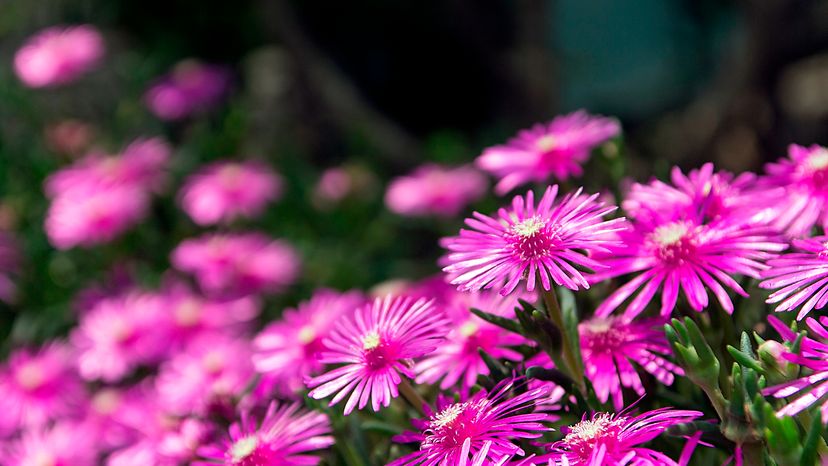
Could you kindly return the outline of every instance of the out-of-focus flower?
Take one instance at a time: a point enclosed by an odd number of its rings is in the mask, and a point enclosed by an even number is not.
[[[595,390],[597,397],[603,404],[612,396],[614,406],[618,411],[624,407],[622,387],[632,388],[640,397],[644,395],[645,391],[638,374],[631,362],[635,362],[664,385],[672,385],[675,375],[684,375],[683,370],[663,357],[671,353],[670,346],[660,325],[661,321],[648,320],[637,322],[630,322],[617,318],[595,317],[579,324],[580,343],[586,374]]]
[[[100,379],[110,382],[118,381],[140,365],[153,362],[166,351],[168,343],[164,334],[158,331],[162,316],[157,297],[148,294],[135,292],[102,300],[91,310],[82,316],[79,325],[71,334],[71,341],[78,351],[78,365],[81,376],[88,380]]]
[[[620,123],[613,119],[597,116],[592,116],[581,110],[571,114],[557,117],[548,124],[537,124],[531,128],[521,131],[505,145],[490,147],[475,161],[476,165],[499,179],[495,189],[497,193],[502,195],[523,184],[531,181],[544,182],[551,176],[564,181],[571,176],[580,177],[583,173],[582,164],[588,160],[591,149],[621,133]]]
[[[35,466],[52,465],[95,466],[98,453],[94,434],[80,425],[66,421],[62,421],[49,427],[44,426],[28,430],[22,433],[20,437],[6,442],[0,447],[0,464],[7,466]]]
[[[14,59],[14,69],[19,79],[26,85],[33,88],[61,85],[72,81],[96,66],[104,55],[104,41],[99,31],[90,24],[68,27],[50,27],[29,38],[26,42],[16,53]]]
[[[655,438],[673,425],[691,422],[703,414],[697,411],[675,410],[668,408],[661,408],[634,416],[622,412],[618,414],[596,413],[590,418],[584,417],[582,421],[574,425],[561,429],[565,435],[564,439],[550,445],[550,454],[540,457],[536,464],[542,465],[601,466],[621,466],[633,464],[656,466],[676,466],[676,462],[660,452],[640,445]]]
[[[197,60],[189,59],[176,64],[171,73],[163,77],[148,89],[144,97],[145,104],[155,116],[164,120],[179,120],[210,109],[220,102],[228,92],[230,86],[231,76],[229,71],[226,67],[201,63]]]
[[[504,296],[513,291],[521,281],[526,280],[526,290],[533,291],[538,277],[544,290],[551,290],[552,282],[574,290],[590,287],[585,277],[575,266],[595,270],[606,268],[603,263],[592,259],[587,255],[597,252],[608,251],[607,247],[613,244],[610,234],[624,227],[623,219],[604,220],[604,216],[615,210],[615,206],[606,206],[595,201],[599,194],[585,195],[579,190],[563,197],[559,203],[555,203],[559,188],[555,185],[548,187],[536,208],[532,190],[524,196],[515,196],[510,209],[500,208],[496,219],[476,212],[465,222],[472,230],[461,230],[458,236],[444,239],[442,245],[450,251],[446,258],[447,265],[443,270],[450,275],[452,284],[465,291],[497,287]]]
[[[217,443],[200,447],[198,453],[207,460],[194,462],[193,466],[211,466],[217,464],[229,466],[249,465],[254,466],[278,465],[293,466],[312,466],[319,463],[320,457],[309,453],[324,449],[334,444],[328,419],[324,414],[301,410],[298,404],[278,406],[274,401],[269,407],[260,426],[249,413],[243,413],[240,422],[234,424],[230,427],[228,437]]]
[[[282,190],[282,179],[265,164],[252,161],[245,162],[221,162],[210,164],[188,178],[179,194],[179,202],[185,212],[199,225],[210,225],[222,222],[230,222],[240,217],[253,218],[261,214],[269,203],[278,199]]]
[[[17,294],[17,289],[13,279],[17,273],[20,266],[21,256],[19,249],[19,243],[12,233],[4,231],[0,229],[0,300],[10,304],[14,302]]]
[[[86,397],[86,392],[72,364],[73,356],[69,347],[61,343],[50,343],[37,351],[19,350],[12,353],[6,365],[0,369],[0,434],[9,433],[21,428],[44,426],[48,421],[78,414],[82,407]]]
[[[472,457],[485,455],[485,460],[495,463],[515,455],[525,455],[517,442],[521,439],[538,438],[551,429],[544,424],[554,419],[545,412],[532,412],[536,405],[549,394],[548,387],[533,388],[510,398],[509,393],[515,385],[515,380],[506,380],[497,385],[490,393],[482,391],[463,401],[457,402],[441,395],[438,399],[435,412],[426,406],[428,418],[411,421],[419,432],[407,432],[394,438],[395,441],[404,443],[419,442],[419,450],[394,461],[389,466],[432,464],[464,464]]]
[[[193,414],[207,415],[212,407],[230,404],[239,396],[249,383],[253,375],[253,368],[250,359],[251,351],[248,343],[240,339],[211,335],[207,335],[190,343],[184,350],[162,364],[156,382],[159,401],[169,412],[179,415]]]
[[[353,187],[353,181],[351,176],[345,168],[340,167],[328,168],[323,172],[315,188],[315,197],[321,202],[329,202],[334,203],[340,201],[350,193]]]
[[[281,319],[268,325],[254,340],[255,351],[253,358],[254,366],[280,394],[291,395],[303,388],[305,378],[319,373],[325,367],[318,359],[320,351],[324,349],[322,342],[329,334],[337,320],[348,317],[366,301],[363,295],[355,291],[343,293],[323,289],[315,292],[309,301],[299,303],[296,309],[288,309],[283,312]]]
[[[329,405],[337,404],[350,393],[344,412],[347,416],[354,408],[363,409],[367,404],[370,397],[373,411],[379,411],[381,405],[389,407],[391,399],[398,396],[397,386],[401,381],[401,374],[413,379],[412,359],[429,354],[442,342],[447,330],[448,323],[440,312],[435,310],[431,301],[420,299],[415,302],[413,298],[388,296],[383,299],[379,298],[359,309],[350,317],[340,320],[327,339],[323,340],[325,350],[320,353],[320,363],[344,365],[308,380],[307,385],[312,389],[309,396],[315,399],[322,399],[335,394]]]
[[[787,234],[795,237],[808,235],[813,226],[818,224],[828,231],[828,184],[828,149],[817,145],[806,147],[793,144],[789,146],[789,158],[765,165],[767,176],[762,182],[773,187],[783,187],[786,193],[777,197],[776,215],[772,224],[780,229],[784,229]]]
[[[197,238],[185,240],[172,252],[171,261],[174,267],[179,270],[193,274],[203,291],[209,296],[223,298],[236,298],[260,292],[274,293],[279,292],[292,283],[297,277],[300,266],[300,259],[295,249],[284,241],[274,240],[262,234],[256,233],[241,233],[239,234],[207,234]]]
[[[92,124],[77,120],[67,119],[54,124],[47,127],[45,131],[45,139],[49,147],[54,151],[63,154],[74,156],[84,153],[89,147],[95,137],[96,129]]]
[[[390,210],[400,215],[413,216],[436,215],[448,217],[456,215],[471,202],[477,200],[485,193],[487,185],[484,175],[469,165],[451,168],[433,164],[427,164],[422,166],[409,175],[392,180],[385,194],[385,203]]]
[[[823,308],[828,301],[828,242],[828,236],[820,236],[811,238],[792,240],[792,245],[798,251],[788,253],[766,262],[771,267],[762,272],[763,281],[758,286],[767,289],[777,289],[767,299],[766,303],[779,303],[775,309],[776,312],[789,311],[803,305],[797,316],[797,320],[804,318],[811,310]]]

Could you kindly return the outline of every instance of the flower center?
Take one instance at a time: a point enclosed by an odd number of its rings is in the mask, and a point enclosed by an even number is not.
[[[582,343],[585,348],[598,353],[611,353],[618,350],[626,341],[625,334],[614,327],[612,319],[594,318],[580,325]]]
[[[551,134],[546,135],[541,137],[537,140],[536,145],[538,151],[543,152],[550,152],[555,148],[556,144],[556,140],[555,136]]]
[[[438,445],[442,448],[448,448],[461,447],[466,438],[474,438],[480,434],[479,419],[484,409],[488,407],[489,400],[483,399],[482,400],[451,404],[438,413],[432,416],[425,432],[426,436],[422,443],[423,448]]]
[[[383,369],[394,363],[396,359],[395,353],[393,347],[386,342],[376,331],[372,331],[363,336],[363,356],[365,364],[372,370],[378,370]]]
[[[612,415],[605,413],[601,413],[588,420],[584,420],[573,426],[566,428],[566,435],[562,442],[568,447],[568,450],[584,460],[590,458],[593,450],[599,440],[609,441],[617,437],[626,418],[612,419]]]
[[[105,415],[114,413],[121,404],[121,396],[115,389],[103,389],[97,393],[92,400],[92,407],[98,414]]]
[[[472,336],[472,335],[476,334],[480,327],[473,321],[468,321],[460,326],[459,332],[462,336],[467,338]]]
[[[30,362],[22,365],[16,372],[15,377],[18,384],[27,391],[32,391],[41,387],[46,382],[46,375],[39,365],[34,362]]]
[[[174,309],[174,316],[176,323],[183,327],[192,327],[199,323],[201,315],[201,306],[196,300],[188,299]]]
[[[204,368],[207,373],[215,375],[223,371],[225,367],[225,359],[223,355],[220,351],[210,351],[203,357],[202,362]]]
[[[230,164],[223,167],[220,171],[219,177],[224,187],[231,189],[240,187],[242,179],[241,174],[242,174],[242,170],[238,164]]]
[[[537,217],[532,217],[513,225],[506,235],[506,240],[521,260],[532,260],[546,256],[555,247],[557,238],[557,228],[549,225],[543,220]]]
[[[58,466],[58,460],[51,453],[40,451],[42,452],[37,452],[33,458],[31,458],[31,463],[26,462],[24,461],[25,464],[30,464],[33,466]]]
[[[314,341],[316,337],[316,332],[313,326],[307,325],[301,328],[298,334],[298,339],[301,344],[307,345]]]
[[[689,224],[682,222],[676,222],[657,227],[650,237],[651,241],[655,244],[656,256],[662,261],[671,265],[681,265],[694,256],[696,249],[696,242]]]
[[[231,445],[230,452],[231,458],[234,464],[240,464],[250,457],[255,452],[258,445],[258,441],[256,437],[251,435],[242,438]]]
[[[828,167],[828,151],[821,149],[816,151],[809,156],[807,160],[808,167],[814,170],[822,170]]]

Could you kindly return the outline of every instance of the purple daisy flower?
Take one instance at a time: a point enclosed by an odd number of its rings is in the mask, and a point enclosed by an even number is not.
[[[825,229],[828,225],[828,149],[817,145],[806,147],[793,144],[789,146],[789,158],[765,165],[767,176],[764,182],[770,186],[785,188],[786,194],[778,197],[777,216],[774,220],[775,226],[786,231],[791,236],[806,236],[813,226],[818,224]]]
[[[508,394],[515,386],[514,379],[499,383],[490,394],[482,390],[464,401],[458,402],[443,396],[438,397],[436,413],[426,406],[428,418],[411,421],[419,432],[406,432],[393,439],[402,443],[419,442],[420,446],[417,451],[391,462],[388,466],[454,464],[466,464],[472,455],[472,461],[490,461],[484,464],[496,464],[515,455],[525,455],[524,451],[515,442],[520,439],[538,438],[551,429],[544,424],[555,419],[545,412],[532,412],[536,405],[550,395],[548,386],[531,389],[509,399]]]
[[[564,181],[571,176],[580,177],[583,173],[582,164],[588,160],[591,149],[619,134],[621,129],[617,120],[598,116],[592,116],[583,111],[578,111],[571,114],[557,117],[547,124],[537,124],[531,128],[521,131],[505,145],[500,145],[488,148],[476,161],[477,166],[500,179],[495,189],[498,194],[502,195],[522,184],[533,181],[544,182],[551,176]]]
[[[767,298],[767,303],[779,303],[775,309],[776,312],[789,311],[802,306],[797,316],[797,320],[804,318],[811,310],[823,308],[828,301],[828,242],[828,235],[804,239],[793,239],[792,244],[798,251],[785,254],[766,263],[771,267],[761,273],[764,280],[758,285],[762,288],[769,289],[777,289]]]
[[[363,409],[367,404],[370,397],[373,411],[379,411],[380,405],[389,406],[391,399],[398,396],[397,385],[402,381],[401,374],[410,378],[414,378],[413,359],[431,353],[442,342],[447,330],[448,323],[440,312],[435,311],[432,301],[402,297],[393,298],[389,296],[383,299],[379,298],[359,309],[349,318],[344,318],[323,342],[326,350],[321,352],[319,359],[324,364],[345,364],[306,382],[312,390],[308,395],[316,400],[336,394],[329,405],[334,405],[350,394],[344,412],[347,416],[354,408]]]
[[[500,208],[496,219],[476,212],[465,222],[471,230],[460,229],[459,236],[443,239],[443,246],[450,251],[446,258],[448,265],[443,270],[451,276],[451,282],[464,292],[499,286],[501,295],[507,295],[515,289],[520,281],[526,279],[526,291],[533,291],[538,277],[544,290],[550,290],[553,282],[571,289],[590,288],[584,274],[576,266],[594,270],[604,268],[603,264],[589,257],[591,252],[608,252],[608,246],[614,244],[608,235],[623,228],[623,218],[606,221],[602,218],[617,208],[595,201],[599,194],[585,195],[579,190],[564,197],[559,203],[555,203],[559,188],[555,185],[548,187],[536,208],[532,190],[524,196],[514,196],[511,209]]]

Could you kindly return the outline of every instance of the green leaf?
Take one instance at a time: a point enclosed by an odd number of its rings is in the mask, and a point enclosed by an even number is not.
[[[763,369],[759,362],[752,357],[748,354],[743,351],[741,351],[730,345],[727,345],[727,350],[737,363],[744,367],[752,369],[758,372],[763,372]]]
[[[806,438],[804,444],[800,464],[804,465],[809,464],[817,464],[817,448],[822,434],[823,426],[820,412],[816,411],[809,430],[806,434]]]
[[[489,313],[475,308],[470,308],[471,312],[482,319],[488,322],[505,329],[511,332],[523,335],[523,333],[518,323],[511,319]]]

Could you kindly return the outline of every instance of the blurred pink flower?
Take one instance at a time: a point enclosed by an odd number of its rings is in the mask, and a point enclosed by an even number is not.
[[[823,308],[828,301],[828,236],[817,237],[792,240],[792,246],[798,251],[788,253],[767,261],[768,269],[762,271],[761,275],[764,280],[759,284],[759,288],[776,289],[767,299],[767,303],[779,303],[775,309],[776,312],[789,311],[802,306],[796,318],[801,321],[811,310]]]
[[[96,66],[104,55],[104,41],[99,31],[91,25],[80,25],[68,27],[50,27],[29,38],[26,42],[16,53],[14,59],[14,69],[19,79],[27,86],[35,88],[65,84],[74,80]]]
[[[412,359],[429,354],[442,342],[447,330],[448,322],[441,312],[435,310],[431,301],[420,299],[416,301],[411,297],[379,298],[357,310],[352,316],[340,319],[329,337],[323,341],[325,348],[320,354],[320,362],[327,364],[344,364],[339,367],[307,381],[308,387],[313,388],[309,394],[310,398],[321,399],[335,394],[329,405],[337,404],[350,393],[344,412],[347,416],[356,408],[362,410],[367,404],[370,397],[373,411],[379,411],[381,405],[388,407],[392,399],[398,396],[397,386],[401,381],[401,375],[413,378]]]
[[[203,291],[210,296],[225,298],[235,298],[261,292],[272,293],[279,292],[292,283],[298,276],[300,265],[300,258],[294,248],[284,241],[272,239],[260,233],[241,233],[237,234],[207,234],[197,238],[185,240],[172,252],[171,261],[174,267],[181,271],[193,274]]]
[[[179,202],[185,212],[199,225],[210,225],[222,222],[230,222],[240,217],[255,218],[262,213],[267,205],[280,197],[282,189],[282,179],[265,164],[252,161],[246,162],[221,162],[210,164],[189,177],[179,193]]]
[[[0,464],[7,466],[39,466],[50,465],[93,466],[97,465],[98,449],[93,432],[88,431],[83,425],[67,422],[60,422],[48,427],[44,426],[28,430],[22,433],[20,437],[6,442],[0,446]]]
[[[353,188],[353,180],[351,174],[344,167],[334,167],[324,171],[320,177],[315,188],[315,196],[319,201],[336,203],[340,201],[348,195]]]
[[[61,154],[69,155],[74,157],[83,153],[87,150],[95,137],[96,133],[96,128],[90,123],[78,120],[71,119],[67,119],[48,126],[44,132],[45,139],[50,149]]]
[[[487,184],[484,175],[471,166],[447,167],[434,164],[427,164],[420,167],[409,175],[392,180],[385,194],[385,203],[390,210],[401,215],[412,216],[435,215],[449,217],[457,214],[470,203],[480,198],[486,192]]]
[[[776,214],[773,224],[791,236],[807,236],[814,225],[820,225],[828,233],[828,149],[817,145],[806,147],[793,144],[789,146],[789,158],[780,159],[775,163],[770,163],[765,166],[767,176],[762,182],[772,187],[783,187],[786,193],[777,197]]]
[[[299,303],[296,309],[288,309],[283,312],[281,319],[270,324],[258,334],[254,341],[255,352],[253,356],[253,361],[258,372],[264,375],[270,385],[275,387],[281,395],[293,395],[304,387],[305,378],[319,373],[325,367],[318,359],[320,350],[324,349],[322,342],[329,334],[337,320],[348,317],[359,307],[365,303],[365,298],[360,292],[354,291],[343,293],[323,289],[315,292],[309,301]]]
[[[560,180],[565,180],[572,176],[579,177],[584,173],[581,165],[587,161],[593,148],[618,135],[621,131],[620,124],[614,119],[590,115],[583,111],[578,111],[568,115],[558,116],[548,124],[537,124],[531,128],[521,131],[505,145],[500,145],[488,148],[476,160],[476,165],[500,179],[494,190],[502,196],[515,188],[528,182],[546,182],[551,175]]]
[[[0,370],[0,435],[31,427],[43,426],[49,421],[79,414],[86,399],[86,391],[73,365],[73,355],[70,348],[62,343],[52,342],[35,351],[17,350],[11,354],[7,363]]]
[[[144,96],[145,103],[151,112],[157,117],[163,120],[179,120],[190,116],[196,113],[205,111],[218,104],[227,93],[230,86],[231,76],[228,68],[221,66],[205,64],[193,59],[188,59],[177,64],[169,74],[164,76],[149,88]]]

